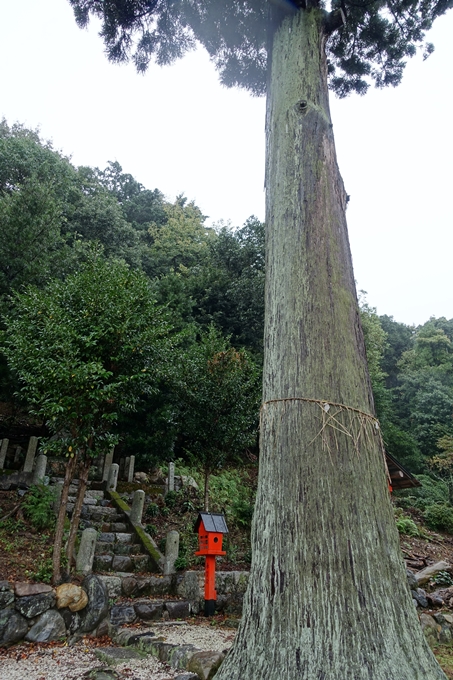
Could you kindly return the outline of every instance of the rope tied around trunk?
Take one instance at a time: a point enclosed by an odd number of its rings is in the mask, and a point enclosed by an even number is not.
[[[321,437],[323,450],[328,452],[332,461],[332,451],[326,434],[328,427],[333,431],[336,445],[338,449],[337,432],[351,438],[355,450],[358,456],[360,455],[360,445],[364,440],[370,445],[372,441],[369,435],[378,436],[378,445],[383,457],[387,477],[389,482],[391,481],[386,459],[385,448],[378,418],[360,409],[332,401],[301,397],[287,397],[268,400],[262,403],[260,411],[260,425],[261,423],[262,415],[268,405],[277,403],[292,402],[296,401],[316,404],[321,410],[321,429],[309,443],[310,446],[317,438]],[[339,420],[338,416],[343,413],[349,415],[349,423],[346,425]]]

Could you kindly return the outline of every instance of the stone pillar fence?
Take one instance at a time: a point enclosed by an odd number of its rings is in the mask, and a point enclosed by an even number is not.
[[[32,483],[35,484],[43,483],[45,478],[46,473],[47,461],[47,455],[42,454],[37,457],[34,471],[33,476]]]
[[[29,441],[26,457],[23,470],[25,472],[32,472],[33,468],[34,460],[36,452],[38,445],[38,437],[32,436]]]
[[[132,524],[141,524],[144,505],[145,499],[145,492],[142,490],[136,490],[133,496],[132,505],[129,517]]]
[[[125,460],[128,460],[128,464],[126,468],[127,474],[127,480],[129,483],[133,481],[134,476],[135,460],[135,456],[130,456],[130,458]]]
[[[0,469],[4,469],[4,467],[6,456],[7,451],[9,443],[9,439],[5,438],[1,440],[0,453]]]

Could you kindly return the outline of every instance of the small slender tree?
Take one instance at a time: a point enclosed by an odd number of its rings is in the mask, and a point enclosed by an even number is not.
[[[200,342],[194,344],[184,353],[179,378],[179,387],[182,427],[185,447],[191,459],[200,464],[204,471],[204,509],[209,510],[209,478],[212,473],[230,463],[240,461],[248,447],[257,442],[257,419],[259,404],[259,391],[260,373],[252,358],[243,350],[237,350],[212,326],[201,337]]]
[[[3,335],[3,351],[22,384],[21,392],[35,415],[43,417],[56,440],[47,444],[49,450],[58,451],[68,458],[57,521],[53,557],[53,582],[61,581],[61,554],[69,486],[79,465],[79,487],[72,518],[67,548],[68,568],[72,567],[76,534],[90,467],[94,458],[110,449],[119,440],[113,429],[120,412],[133,410],[141,394],[153,392],[169,357],[169,325],[164,311],[154,304],[148,279],[143,274],[131,271],[124,262],[103,259],[101,250],[96,247],[88,251],[86,261],[77,273],[67,277],[64,281],[54,280],[41,290],[33,286],[14,296],[12,312],[5,318],[6,331]]]
[[[431,458],[429,464],[447,484],[450,504],[453,505],[453,435],[446,435],[437,440],[437,446],[441,452]]]

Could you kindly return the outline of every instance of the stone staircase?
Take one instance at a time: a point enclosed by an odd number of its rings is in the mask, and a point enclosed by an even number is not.
[[[114,572],[120,572],[124,574],[150,571],[151,562],[150,557],[129,522],[127,515],[115,506],[103,490],[92,489],[89,481],[82,508],[79,529],[79,533],[88,528],[94,528],[98,532],[93,567],[93,573]],[[78,480],[74,480],[69,490],[68,506],[68,515],[70,516],[73,510],[76,498]],[[51,485],[61,483],[61,479],[52,478]]]

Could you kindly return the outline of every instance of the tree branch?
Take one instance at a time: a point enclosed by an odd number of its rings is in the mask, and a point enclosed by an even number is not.
[[[344,26],[346,23],[346,17],[344,11],[340,8],[325,14],[324,26],[326,34],[330,34]]]

